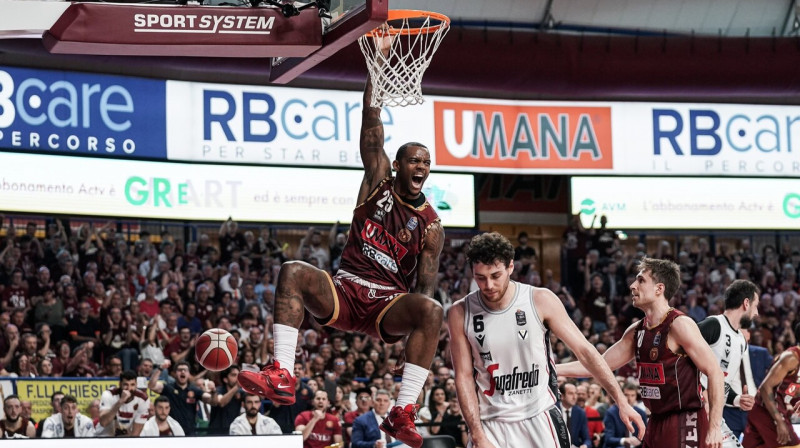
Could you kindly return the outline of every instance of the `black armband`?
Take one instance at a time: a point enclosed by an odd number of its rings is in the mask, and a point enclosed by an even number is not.
[[[732,389],[728,383],[725,383],[725,389],[726,401],[725,399],[726,405],[732,406],[735,406],[734,401],[738,396],[738,394]]]

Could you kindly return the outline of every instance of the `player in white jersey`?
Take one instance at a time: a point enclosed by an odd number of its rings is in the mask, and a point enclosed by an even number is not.
[[[453,305],[448,314],[451,348],[458,396],[463,417],[470,429],[470,443],[473,448],[537,447],[542,448],[570,448],[570,441],[565,422],[556,403],[559,398],[549,339],[551,332],[565,343],[607,391],[621,404],[620,415],[630,431],[637,425],[641,438],[645,429],[641,418],[627,402],[611,371],[596,350],[584,337],[568,316],[559,299],[550,291],[512,281],[514,249],[509,240],[497,233],[486,233],[472,238],[467,253],[479,289]]]
[[[93,422],[91,418],[80,414],[78,410],[77,399],[71,395],[66,395],[61,399],[60,408],[60,412],[52,415],[44,420],[43,424],[43,429],[41,438],[90,438],[95,437],[95,430]]]
[[[701,333],[719,362],[725,377],[726,406],[723,411],[723,423],[722,428],[724,448],[740,448],[739,437],[744,430],[747,418],[746,412],[753,408],[755,397],[747,392],[756,390],[749,363],[749,354],[746,341],[740,329],[749,328],[753,320],[758,314],[759,295],[757,285],[747,280],[736,280],[725,290],[725,312],[721,315],[710,316],[698,324]],[[700,380],[706,387],[707,379],[704,374]]]
[[[120,375],[119,385],[103,392],[100,405],[100,414],[97,437],[116,437],[127,436],[138,437],[144,425],[148,418],[149,398],[145,393],[137,389],[137,374],[129,369]]]

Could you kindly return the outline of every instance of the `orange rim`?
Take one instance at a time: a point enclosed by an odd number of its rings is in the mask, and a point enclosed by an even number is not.
[[[408,35],[429,34],[449,25],[450,20],[446,15],[430,11],[412,10],[389,10],[387,22],[390,26],[387,34],[394,35]],[[408,27],[393,28],[391,22],[408,20]],[[373,37],[381,36],[380,27],[366,33],[366,36]],[[414,26],[415,21],[424,22],[426,18],[431,18],[427,26]]]

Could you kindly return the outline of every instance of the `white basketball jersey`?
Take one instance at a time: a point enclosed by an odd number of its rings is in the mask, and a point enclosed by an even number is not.
[[[738,395],[742,395],[742,381],[746,381],[749,395],[755,395],[756,391],[749,364],[749,354],[746,341],[741,331],[734,330],[723,314],[708,317],[719,321],[720,329],[720,335],[716,342],[709,345],[719,362],[721,369],[725,377],[726,391],[730,388]],[[701,379],[703,386],[707,388],[707,377],[702,374]],[[741,366],[743,362],[746,379],[741,379]]]
[[[533,287],[512,281],[508,288],[515,287],[516,293],[511,303],[505,310],[492,311],[485,307],[480,297],[480,291],[476,291],[465,297],[465,333],[471,346],[480,412],[481,418],[503,421],[519,421],[533,417],[555,405],[557,398],[557,386],[555,370],[550,351],[549,331],[544,326],[533,305]]]

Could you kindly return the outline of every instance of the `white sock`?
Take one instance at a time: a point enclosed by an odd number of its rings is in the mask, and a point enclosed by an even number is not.
[[[413,364],[406,363],[404,367],[401,386],[396,402],[396,406],[403,408],[408,404],[415,404],[427,379],[429,370]]]
[[[298,329],[293,327],[276,323],[273,328],[274,348],[274,357],[279,363],[281,368],[285,368],[294,377],[294,364],[298,333]]]

